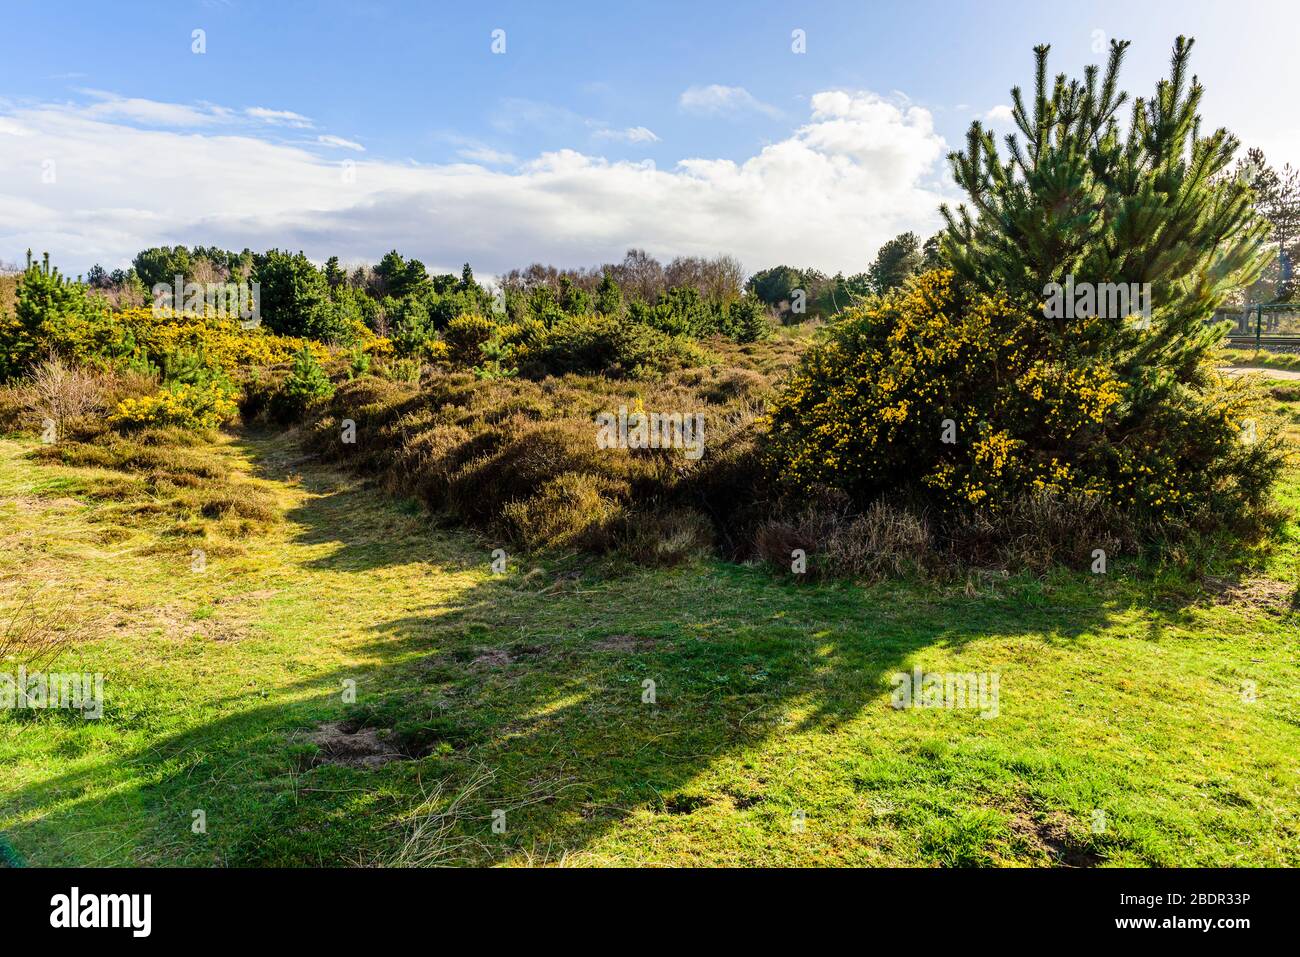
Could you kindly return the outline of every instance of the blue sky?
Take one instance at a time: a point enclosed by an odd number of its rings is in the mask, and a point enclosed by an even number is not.
[[[446,269],[468,257],[488,273],[537,259],[575,265],[615,257],[630,244],[661,254],[735,251],[750,270],[783,261],[832,269],[861,269],[878,244],[901,229],[933,230],[937,201],[952,197],[942,153],[959,145],[972,118],[997,117],[1012,83],[1029,84],[1032,45],[1051,41],[1054,68],[1073,73],[1097,59],[1097,40],[1117,36],[1132,40],[1124,87],[1145,94],[1166,68],[1170,43],[1179,31],[1198,37],[1194,65],[1207,86],[1206,119],[1300,166],[1300,111],[1282,99],[1298,18],[1296,5],[1281,2],[971,3],[543,3],[253,2],[249,0],[118,4],[10,1],[0,42],[0,259],[15,261],[28,245],[50,249],[69,269],[124,264],[141,244],[180,242],[303,248],[315,258],[374,259],[393,244]],[[790,50],[795,28],[806,32],[806,54]],[[505,54],[492,53],[492,30],[505,30]],[[204,30],[206,52],[193,53],[192,31]]]

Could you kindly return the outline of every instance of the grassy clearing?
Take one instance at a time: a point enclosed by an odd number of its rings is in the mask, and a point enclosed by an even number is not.
[[[1297,680],[1295,595],[1300,536],[1294,524],[1264,566],[1241,581],[1209,581],[1204,588],[1131,576],[1120,559],[1105,577],[1062,572],[1040,578],[977,576],[956,586],[789,584],[759,568],[704,560],[665,570],[572,557],[489,570],[494,541],[436,527],[422,510],[302,457],[291,437],[244,434],[186,452],[196,458],[138,468],[40,451],[30,440],[0,440],[0,599],[7,610],[32,593],[75,625],[76,642],[54,668],[106,673],[106,716],[98,723],[55,711],[0,717],[0,834],[29,865],[338,865],[351,863],[1089,865],[1300,865],[1300,684]],[[984,720],[976,710],[890,708],[890,674],[918,666],[926,671],[999,672],[999,717]],[[206,502],[215,497],[260,503],[256,526]],[[1285,391],[1274,396],[1300,441],[1300,405]],[[1293,467],[1281,496],[1300,509],[1300,471]],[[190,571],[195,542],[208,554],[205,571]],[[176,476],[197,470],[214,476],[194,488]],[[193,811],[206,812],[207,833],[192,833]],[[343,702],[344,681],[356,682],[356,704]],[[646,679],[655,682],[656,704],[642,703]],[[505,833],[493,833],[493,811],[504,811]]]
[[[1220,357],[1224,363],[1236,366],[1248,366],[1293,371],[1300,371],[1300,353],[1276,352],[1265,349],[1235,349],[1229,348],[1221,350]]]

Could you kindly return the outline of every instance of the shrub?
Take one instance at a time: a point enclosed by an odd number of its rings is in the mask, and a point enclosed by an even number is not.
[[[519,368],[523,374],[533,377],[571,373],[602,373],[618,377],[645,377],[704,362],[708,357],[701,348],[683,336],[673,336],[640,323],[592,314],[559,318],[545,333],[518,351]]]
[[[101,411],[105,406],[105,381],[102,375],[69,365],[56,355],[52,356],[35,366],[29,375],[25,390],[30,410],[40,418],[47,418],[61,424],[70,419],[78,418]]]
[[[348,362],[347,375],[349,379],[354,379],[370,373],[372,365],[372,355],[366,352],[359,347],[354,347],[348,355]]]
[[[275,399],[282,388],[287,373],[282,370],[273,370],[259,367],[251,370],[243,383],[238,400],[239,414],[245,424],[264,423],[272,418]]]
[[[876,501],[859,514],[824,503],[808,507],[792,518],[768,520],[758,527],[755,537],[755,552],[779,574],[792,574],[796,550],[803,551],[804,569],[799,574],[808,578],[845,578],[875,580],[887,577],[922,572],[934,566],[938,557],[935,543],[928,524],[912,511]]]
[[[123,429],[175,426],[188,429],[208,429],[216,427],[236,416],[237,406],[228,385],[216,380],[211,380],[200,384],[173,383],[150,395],[122,400],[110,416],[110,424]]]
[[[805,489],[821,484],[845,490],[860,508],[888,489],[900,489],[937,512],[945,527],[1010,535],[1027,521],[1051,521],[1060,503],[1073,504],[1154,541],[1164,529],[1211,530],[1242,516],[1264,516],[1270,486],[1281,466],[1278,439],[1249,387],[1224,384],[1211,368],[1222,331],[1205,326],[1228,293],[1259,275],[1268,226],[1252,209],[1250,187],[1228,169],[1238,142],[1223,128],[1206,134],[1197,111],[1203,90],[1187,68],[1192,42],[1177,38],[1169,79],[1160,81],[1153,97],[1136,101],[1124,129],[1118,74],[1128,43],[1113,42],[1105,72],[1090,66],[1082,80],[1048,82],[1046,45],[1036,48],[1035,96],[1028,105],[1016,87],[1011,96],[1020,138],[1008,136],[1005,157],[990,132],[972,123],[966,151],[949,156],[955,179],[970,197],[970,208],[942,209],[946,222],[942,253],[955,272],[931,271],[900,293],[850,310],[826,344],[809,354],[772,413],[771,460],[789,486]],[[1032,502],[1059,503],[1045,513]]]
[[[752,522],[758,486],[754,437],[755,405],[770,383],[759,374],[728,378],[717,370],[695,368],[680,371],[658,382],[632,384],[600,376],[485,381],[466,371],[429,370],[419,388],[370,377],[342,384],[307,431],[307,447],[325,458],[344,461],[364,474],[380,478],[391,492],[416,496],[429,507],[467,523],[503,533],[527,548],[623,549],[633,560],[669,564],[706,550],[713,541],[739,552],[752,542],[723,528],[725,523]],[[707,422],[704,456],[689,460],[680,449],[602,449],[597,446],[596,414],[641,403],[644,409],[699,411]],[[338,441],[338,421],[345,416],[354,419],[365,441],[346,445]]]
[[[446,343],[449,357],[452,362],[466,367],[477,365],[481,358],[481,347],[492,338],[497,327],[492,321],[476,314],[467,314],[451,318],[443,332],[443,341]]]
[[[235,377],[251,367],[280,365],[288,362],[305,347],[310,348],[318,360],[324,360],[330,353],[325,346],[309,340],[272,334],[264,326],[244,329],[238,316],[220,316],[212,313],[196,314],[146,308],[131,308],[112,314],[112,321],[121,331],[121,359],[117,365],[162,363],[188,353],[201,355],[205,366]],[[373,348],[380,340],[370,338],[363,345]]]
[[[530,498],[507,503],[501,511],[505,526],[516,540],[526,549],[555,548],[579,548],[595,551],[603,550],[611,544],[615,524],[623,513],[619,487],[608,479],[597,475],[568,472],[547,481]]]
[[[766,306],[754,296],[748,296],[728,304],[719,328],[722,334],[737,342],[745,343],[754,342],[767,337],[770,333],[770,324]]]
[[[688,508],[675,508],[662,512],[651,509],[629,515],[626,519],[621,552],[640,565],[672,566],[709,552],[714,542],[713,528],[707,516],[696,510]]]
[[[418,298],[408,297],[392,304],[389,317],[392,325],[392,342],[397,356],[421,358],[425,355],[429,342],[436,339],[436,333],[426,304]]]
[[[310,349],[304,347],[295,357],[289,374],[271,399],[270,408],[271,415],[279,421],[288,422],[298,420],[314,402],[330,398],[334,392],[334,386]]]
[[[41,264],[30,263],[18,281],[14,314],[0,313],[0,380],[10,379],[23,373],[44,354],[56,353],[74,364],[104,363],[121,352],[121,331],[110,319],[105,302],[92,294],[84,284],[70,281],[49,265],[48,254]]]
[[[1245,385],[1226,383],[1206,365],[1193,370],[1166,402],[1152,407],[1143,401],[1148,377],[1126,381],[1118,358],[1081,360],[1070,336],[1058,339],[1041,335],[1042,313],[961,287],[950,271],[934,271],[915,280],[905,292],[849,311],[824,343],[810,350],[772,407],[766,451],[778,482],[805,495],[823,488],[841,489],[860,509],[886,492],[901,491],[946,519],[977,512],[996,513],[1033,494],[1095,500],[1139,523],[1216,525],[1224,515],[1260,508],[1281,465],[1278,438],[1267,430],[1265,410]],[[1080,322],[1074,334],[1087,340],[1096,322]]]

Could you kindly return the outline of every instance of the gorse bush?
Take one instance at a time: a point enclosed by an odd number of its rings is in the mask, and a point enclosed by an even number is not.
[[[187,353],[203,355],[205,364],[223,370],[227,375],[236,376],[251,368],[284,364],[304,348],[310,348],[318,359],[323,359],[330,353],[324,345],[306,339],[283,336],[268,332],[265,327],[244,328],[239,316],[225,316],[209,313],[197,314],[145,308],[132,308],[113,313],[112,320],[120,331],[119,350],[123,356],[137,356],[163,364],[171,357]],[[372,337],[364,341],[367,346],[374,342]]]
[[[766,450],[779,482],[800,492],[838,488],[863,505],[888,492],[906,491],[916,504],[952,518],[963,512],[996,512],[1031,495],[1082,496],[1144,520],[1214,522],[1217,515],[1259,506],[1281,464],[1278,440],[1266,434],[1267,414],[1244,385],[1223,383],[1210,367],[1201,367],[1195,388],[1182,389],[1158,407],[1137,409],[1134,388],[1113,365],[1097,360],[1081,361],[1076,351],[1053,348],[1054,339],[1041,335],[1042,313],[962,286],[950,270],[920,276],[902,293],[850,311],[832,328],[828,340],[810,349],[771,410]],[[1088,336],[1088,323],[1080,323],[1079,335]]]
[[[1152,101],[1136,101],[1126,139],[1113,116],[1126,97],[1115,86],[1125,44],[1115,44],[1104,78],[1090,67],[1084,81],[1046,83],[1046,48],[1039,48],[1033,111],[1014,89],[1015,118],[1027,143],[1010,140],[1011,160],[1002,163],[990,135],[974,125],[967,154],[953,154],[954,173],[979,214],[949,212],[943,251],[956,269],[927,272],[896,294],[847,310],[824,344],[810,350],[772,410],[766,452],[777,479],[789,490],[840,489],[861,509],[888,491],[938,515],[946,528],[1004,528],[993,517],[1010,509],[1027,518],[1027,499],[1095,503],[1098,520],[1157,535],[1156,528],[1212,529],[1243,515],[1261,514],[1283,460],[1266,412],[1244,385],[1227,383],[1212,371],[1213,351],[1222,333],[1204,326],[1228,291],[1255,276],[1263,233],[1245,185],[1224,173],[1236,142],[1222,130],[1202,137],[1196,112],[1201,87],[1185,82],[1189,44],[1179,38],[1170,80],[1161,82]],[[1105,283],[1138,289],[1140,303],[1095,293]],[[1093,291],[1066,309],[1056,308],[1061,288]]]
[[[497,327],[491,320],[479,315],[468,314],[452,318],[443,331],[443,340],[446,344],[448,356],[455,363],[465,366],[473,366],[478,364],[481,358],[480,348],[492,338]]]
[[[127,398],[118,403],[108,420],[115,427],[126,430],[159,427],[177,427],[187,429],[212,429],[234,418],[238,409],[232,390],[228,383],[213,379],[195,384],[177,382],[169,384],[151,394],[135,398]]]
[[[240,317],[136,307],[109,312],[106,303],[82,285],[63,278],[56,270],[34,265],[24,273],[18,287],[16,315],[0,318],[0,379],[17,377],[51,351],[71,363],[93,367],[165,365],[169,357],[201,352],[206,363],[233,375],[252,367],[283,363],[309,343],[305,340],[271,334],[261,328],[243,328]],[[320,359],[329,353],[320,343],[309,344]],[[362,336],[364,346],[374,343],[373,336]]]

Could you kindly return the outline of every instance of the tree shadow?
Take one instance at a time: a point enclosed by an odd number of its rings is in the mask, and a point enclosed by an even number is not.
[[[111,797],[126,813],[150,820],[132,855],[142,862],[247,865],[330,865],[392,861],[407,832],[402,823],[436,782],[441,796],[428,809],[448,815],[439,839],[456,849],[445,862],[494,863],[516,855],[576,853],[590,847],[631,813],[682,814],[715,800],[762,803],[766,794],[685,793],[709,770],[752,753],[774,738],[835,729],[870,709],[890,709],[891,675],[909,670],[927,652],[958,654],[974,639],[1034,635],[1061,644],[1102,628],[1133,599],[1119,584],[1057,604],[1029,603],[1014,581],[973,596],[897,583],[866,588],[843,584],[804,585],[776,579],[764,570],[712,561],[661,570],[601,563],[575,575],[552,564],[485,575],[489,555],[468,535],[409,536],[410,522],[426,523],[372,490],[319,469],[300,473],[310,501],[290,512],[297,543],[334,546],[310,565],[358,576],[384,566],[426,562],[432,574],[480,575],[411,612],[385,617],[367,628],[356,656],[369,664],[330,669],[276,689],[281,702],[258,705],[20,789],[8,803],[32,819],[11,829],[10,840],[21,851],[33,823],[67,834],[70,844],[99,801],[103,775],[130,773]],[[340,765],[313,751],[306,737],[319,723],[341,719],[388,734],[406,758],[373,769]],[[298,469],[292,457],[256,441],[251,448],[259,475],[284,480]],[[208,809],[207,836],[190,831],[192,809]],[[339,688],[355,681],[356,705],[344,702]],[[503,835],[493,831],[494,810],[510,821]]]

